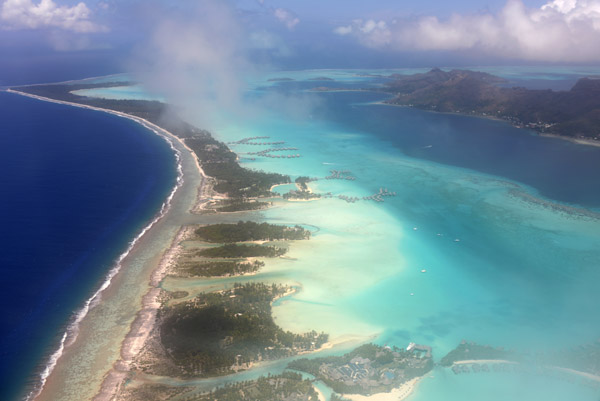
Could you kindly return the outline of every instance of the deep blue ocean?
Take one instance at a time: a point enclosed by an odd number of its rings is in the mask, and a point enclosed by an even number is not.
[[[0,400],[18,399],[29,380],[35,380],[49,353],[53,352],[73,314],[99,286],[119,255],[127,249],[128,243],[156,214],[175,184],[176,176],[175,156],[166,141],[132,121],[104,113],[44,102],[8,93],[0,93],[0,236],[0,317]]]

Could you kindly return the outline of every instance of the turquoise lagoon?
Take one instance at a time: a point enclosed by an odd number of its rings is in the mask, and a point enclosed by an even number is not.
[[[151,100],[164,101],[164,98],[157,96],[151,96],[145,91],[141,85],[135,84],[131,85],[125,84],[124,85],[115,87],[105,88],[79,89],[71,92],[76,95],[117,100],[123,99],[146,100]],[[89,83],[102,83],[94,80]],[[120,74],[115,77],[122,77]]]
[[[432,345],[437,360],[463,340],[541,353],[591,343],[600,338],[600,321],[594,318],[600,303],[600,217],[600,148],[573,144],[567,141],[541,137],[501,122],[469,117],[438,114],[375,104],[383,96],[366,92],[309,92],[314,85],[362,88],[381,84],[389,71],[319,70],[271,74],[262,80],[255,79],[245,100],[250,107],[261,110],[265,100],[275,95],[280,105],[243,120],[225,112],[213,132],[217,138],[229,143],[245,137],[265,136],[299,149],[278,154],[302,154],[301,158],[263,158],[247,154],[266,148],[252,145],[230,145],[246,167],[289,174],[293,178],[303,175],[320,179],[309,184],[314,192],[333,194],[331,198],[305,202],[275,201],[275,207],[259,213],[260,218],[274,223],[301,224],[314,229],[312,240],[293,244],[287,258],[268,261],[263,271],[249,279],[283,282],[297,286],[300,291],[274,306],[274,319],[285,329],[297,331],[315,330],[329,332],[333,338],[358,338],[401,347],[413,342]],[[419,384],[414,401],[468,400],[598,400],[598,392],[566,380],[559,381],[534,374],[454,376],[451,371],[438,368]],[[516,80],[548,80],[548,87],[574,79],[580,71],[546,70],[504,71]],[[337,198],[338,194],[363,198],[383,189],[397,193],[381,203],[363,200],[352,204]],[[334,170],[349,170],[356,181],[323,179]],[[318,82],[311,79],[325,76],[336,81]],[[280,77],[290,77],[294,81],[268,81]],[[165,287],[178,287],[178,281],[166,282]],[[213,285],[231,284],[223,279]],[[402,74],[415,71],[393,70]]]

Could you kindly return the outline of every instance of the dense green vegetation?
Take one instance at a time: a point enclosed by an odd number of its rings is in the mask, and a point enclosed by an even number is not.
[[[334,356],[309,359],[299,359],[289,363],[287,368],[306,372],[315,376],[319,376],[319,368],[324,364],[330,364],[343,365],[349,362],[356,357],[359,357],[369,359],[373,361],[377,359],[377,354],[382,351],[383,347],[371,343],[362,345],[348,353],[341,356]],[[406,351],[394,347],[392,351],[406,353]],[[407,355],[411,355],[408,352]]]
[[[209,258],[226,258],[239,260],[203,260],[199,261],[191,260],[180,262],[177,269],[177,276],[194,277],[228,276],[254,272],[265,266],[263,261],[248,261],[243,259],[253,257],[278,257],[286,253],[287,249],[273,246],[253,244],[236,244],[237,242],[252,241],[299,240],[310,238],[310,231],[298,226],[291,227],[266,223],[245,222],[240,221],[235,224],[216,224],[198,227],[195,231],[196,238],[202,241],[214,243],[225,244],[220,246],[191,251],[191,255]]]
[[[318,401],[318,396],[309,379],[303,379],[301,374],[293,372],[284,372],[279,375],[262,376],[255,380],[230,383],[206,393],[197,393],[192,387],[176,386],[169,386],[161,384],[147,383],[136,386],[124,386],[119,395],[118,401],[133,401],[166,400],[174,398],[191,401]]]
[[[317,199],[322,198],[320,194],[313,193],[309,191],[295,191],[293,190],[286,193],[283,196],[283,198],[288,200],[291,199],[299,199],[306,200]]]
[[[110,400],[117,401],[137,401],[160,400],[169,400],[193,390],[191,387],[179,386],[170,386],[163,384],[149,383],[145,383],[142,385],[133,385],[132,387],[128,381],[122,387],[115,398]]]
[[[287,251],[287,249],[270,246],[265,246],[253,244],[227,244],[218,247],[208,248],[198,251],[197,254],[199,256],[215,258],[238,258],[261,257],[278,257],[284,255]]]
[[[455,362],[465,360],[483,360],[487,359],[496,360],[513,360],[518,356],[514,353],[500,348],[494,348],[488,345],[479,345],[475,343],[469,343],[465,341],[462,341],[457,348],[451,351],[440,360],[440,365],[446,367],[450,366]]]
[[[299,190],[292,190],[282,196],[285,199],[293,199],[308,200],[321,198],[321,195],[316,193],[311,192],[308,187],[307,183],[313,181],[310,177],[305,176],[301,176],[296,178],[295,182]]]
[[[271,205],[271,202],[253,201],[248,201],[242,198],[237,198],[233,199],[227,199],[223,201],[214,209],[218,212],[231,212],[244,211],[259,210],[264,209]]]
[[[217,179],[217,183],[214,188],[219,192],[235,198],[244,198],[266,196],[272,196],[270,189],[273,185],[291,182],[289,176],[276,173],[269,173],[251,170],[241,167],[237,162],[237,155],[230,150],[225,144],[214,140],[211,141],[206,138],[195,137],[186,139],[186,143],[197,155],[206,174]]]
[[[229,276],[238,275],[255,272],[264,266],[264,262],[260,261],[245,262],[233,261],[204,261],[200,262],[187,263],[177,268],[177,275],[185,277],[206,277]]]
[[[291,182],[289,176],[275,173],[268,173],[247,169],[240,166],[237,161],[237,156],[225,144],[214,139],[208,131],[201,130],[181,120],[169,106],[158,101],[136,100],[119,100],[90,98],[69,93],[74,90],[127,85],[121,81],[116,83],[88,84],[75,84],[71,85],[63,84],[39,85],[14,88],[16,90],[49,98],[87,105],[122,112],[145,119],[167,130],[183,140],[196,154],[202,167],[206,174],[216,179],[215,190],[234,198],[246,198],[272,195],[270,189],[272,185]]]
[[[266,223],[257,223],[249,221],[246,222],[240,221],[236,224],[215,224],[200,227],[194,231],[200,239],[207,242],[220,243],[228,243],[250,241],[269,240],[301,240],[310,238],[310,231],[299,226],[291,227]]]
[[[262,359],[271,359],[292,355],[300,351],[318,348],[327,341],[327,335],[314,332],[299,334],[284,331],[275,324],[271,315],[271,302],[286,291],[285,287],[260,283],[252,283],[243,285],[236,284],[232,290],[215,293],[202,294],[192,301],[177,304],[160,310],[160,340],[169,357],[180,369],[183,376],[212,376],[230,372],[235,366],[243,368],[247,363]]]
[[[517,126],[530,128],[542,132],[572,137],[600,138],[600,79],[581,78],[570,91],[533,90],[520,87],[510,88],[497,86],[505,80],[489,74],[464,70],[443,71],[439,69],[434,69],[427,73],[407,76],[396,75],[384,90],[396,96],[387,103],[411,106],[428,110],[481,115],[505,119]]]
[[[295,179],[295,183],[298,185],[300,190],[303,191],[309,190],[308,189],[307,183],[313,180],[309,177],[305,176],[301,176]]]
[[[209,393],[188,398],[191,401],[269,401],[318,401],[317,394],[309,379],[303,379],[300,374],[292,372],[283,372],[282,374],[274,376],[261,377],[256,380],[236,383],[228,384]]]
[[[310,359],[299,359],[289,363],[288,368],[309,373],[321,380],[336,392],[344,394],[371,394],[388,391],[413,378],[422,376],[433,368],[433,362],[431,358],[424,358],[412,352],[395,347],[387,348],[372,344],[365,344],[344,355]],[[389,374],[389,378],[384,375]]]

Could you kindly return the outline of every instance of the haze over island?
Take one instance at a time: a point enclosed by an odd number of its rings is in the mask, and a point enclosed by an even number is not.
[[[596,400],[600,386],[600,323],[591,318],[600,304],[596,289],[600,278],[600,141],[600,2],[588,0],[456,2],[380,0],[374,3],[263,0],[151,2],[3,0],[0,5],[0,102],[3,112],[1,181],[9,193],[1,206],[6,248],[1,257],[5,281],[0,304],[8,326],[2,329],[2,400],[395,400],[430,401],[472,398],[491,400]]]

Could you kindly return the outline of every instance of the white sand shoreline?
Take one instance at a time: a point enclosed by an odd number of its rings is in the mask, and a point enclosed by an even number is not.
[[[411,396],[414,393],[421,378],[414,378],[402,384],[400,387],[392,389],[390,392],[384,393],[379,393],[368,396],[353,394],[344,394],[343,397],[352,401],[399,401],[404,400]]]

